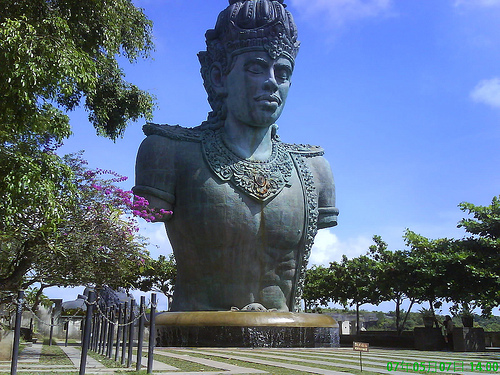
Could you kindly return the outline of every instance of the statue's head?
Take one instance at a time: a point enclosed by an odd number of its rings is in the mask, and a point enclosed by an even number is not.
[[[226,117],[225,100],[225,94],[215,88],[213,82],[214,70],[223,75],[228,75],[231,71],[238,56],[250,52],[264,52],[272,59],[287,59],[293,67],[300,45],[297,39],[297,29],[292,16],[285,8],[284,0],[229,0],[230,5],[220,13],[215,28],[206,31],[206,43],[207,49],[198,54],[205,88],[208,94],[208,100],[212,110],[205,125],[216,128],[222,126]]]

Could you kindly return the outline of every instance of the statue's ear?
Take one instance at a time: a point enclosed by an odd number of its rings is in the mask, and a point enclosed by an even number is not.
[[[223,94],[226,92],[225,85],[225,76],[223,72],[221,64],[216,62],[217,63],[213,63],[210,69],[210,76],[211,84],[214,90],[217,94]]]

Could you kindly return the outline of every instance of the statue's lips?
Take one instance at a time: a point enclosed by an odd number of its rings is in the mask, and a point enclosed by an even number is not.
[[[271,95],[262,95],[254,98],[255,100],[259,102],[263,102],[265,104],[276,104],[277,106],[281,105],[281,98],[277,97],[279,96]]]

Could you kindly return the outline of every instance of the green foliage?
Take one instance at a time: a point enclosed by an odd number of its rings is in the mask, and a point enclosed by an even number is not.
[[[173,254],[170,254],[168,258],[161,254],[157,259],[148,259],[144,266],[144,270],[141,274],[138,280],[134,281],[134,287],[145,292],[150,291],[155,291],[163,293],[165,296],[170,297],[173,295],[173,291],[175,284],[177,272],[177,268],[175,258]]]
[[[459,227],[463,227],[467,232],[473,235],[476,239],[481,238],[485,240],[491,240],[490,245],[494,246],[498,246],[498,241],[500,238],[500,196],[494,196],[490,206],[477,206],[473,204],[465,202],[459,204],[460,209],[463,211],[473,215],[473,218],[463,219],[459,222]]]
[[[54,228],[46,230],[46,218],[42,215],[37,215],[37,207],[23,215],[11,215],[11,220],[0,227],[2,231],[0,274],[0,293],[27,287],[36,283],[42,284],[40,290],[48,286],[108,285],[113,288],[128,287],[144,269],[144,265],[148,258],[144,239],[136,234],[135,220],[125,215],[128,209],[123,199],[110,192],[122,190],[112,188],[117,178],[105,179],[95,172],[87,169],[84,162],[79,155],[73,155],[59,161],[73,172],[64,183],[76,187],[75,194],[69,199],[65,188],[54,189],[53,201],[59,202],[58,220],[53,222]]]
[[[380,289],[381,299],[385,301],[393,300],[395,304],[396,329],[400,334],[404,328],[413,304],[418,301],[418,296],[414,287],[414,280],[416,272],[415,264],[411,260],[411,252],[408,250],[399,250],[391,251],[387,249],[387,244],[378,236],[374,236],[375,245],[370,246],[369,254],[375,259],[378,270],[378,277],[377,281]],[[401,306],[405,299],[410,299],[410,305],[408,311],[404,315]]]
[[[79,283],[113,283],[118,286],[129,285],[136,273],[129,270],[142,268],[137,262],[141,257],[143,245],[136,241],[128,234],[129,224],[121,216],[121,207],[90,190],[83,190],[81,170],[75,168],[77,163],[62,160],[53,152],[57,144],[70,135],[71,130],[67,113],[82,104],[89,113],[89,118],[98,133],[114,140],[122,135],[127,123],[140,117],[152,118],[153,99],[150,95],[124,80],[124,75],[116,59],[123,57],[134,63],[138,57],[147,57],[153,47],[151,39],[151,21],[129,0],[30,0],[26,1],[2,0],[0,18],[0,133],[0,190],[3,196],[0,206],[0,291],[13,290],[41,282],[41,289],[48,285],[75,285]],[[82,208],[95,205],[101,214],[91,215]],[[121,271],[119,276],[110,279],[111,273]],[[102,267],[103,272],[95,272],[96,267]]]
[[[99,134],[115,139],[122,135],[128,121],[142,117],[151,118],[153,101],[151,96],[123,80],[123,73],[115,59],[122,54],[132,62],[140,56],[147,57],[152,48],[151,33],[152,24],[139,9],[134,6],[130,0],[100,0],[92,1],[64,0],[33,0],[27,1],[3,0],[0,18],[0,89],[2,96],[0,103],[0,142],[16,142],[21,136],[32,133],[41,135],[48,133],[61,140],[70,134],[69,120],[62,112],[71,110],[78,106],[83,98],[91,121]]]
[[[480,307],[486,316],[490,314],[492,309],[500,304],[500,259],[498,255],[500,251],[500,196],[492,199],[491,206],[479,206],[469,203],[463,203],[459,204],[460,209],[473,217],[460,220],[458,226],[465,229],[469,236],[455,241],[453,250],[456,255],[455,270],[458,280],[449,299],[465,306],[471,305]]]
[[[0,257],[0,282],[2,289],[15,290],[21,285],[24,275],[29,271],[34,255],[35,247],[51,248],[48,238],[55,232],[67,209],[74,201],[73,197],[76,191],[76,187],[71,179],[73,175],[70,167],[62,162],[58,156],[50,152],[45,152],[35,136],[30,139],[26,137],[28,141],[15,144],[0,144],[0,190],[4,196],[0,203]]]
[[[122,200],[111,193],[116,177],[105,178],[88,169],[79,155],[68,155],[64,160],[73,169],[78,192],[75,204],[69,206],[62,221],[53,236],[54,250],[49,256],[45,253],[40,255],[33,269],[38,281],[44,284],[56,284],[60,286],[95,285],[99,286],[106,285],[112,288],[130,287],[137,274],[144,270],[144,264],[149,257],[145,249],[146,243],[144,239],[136,234],[136,224],[134,219],[126,215],[128,208]]]
[[[70,201],[75,190],[70,181],[72,174],[71,169],[61,161],[59,157],[53,153],[43,152],[33,140],[16,144],[0,145],[0,186],[3,196],[0,206],[0,215],[3,219],[0,228],[2,235],[2,239],[17,237],[21,231],[23,235],[33,231],[47,233],[53,230],[62,213],[63,208],[60,198]],[[35,218],[39,226],[33,227],[32,222]]]
[[[339,292],[333,292],[332,289],[337,289],[337,281],[335,278],[335,273],[331,272],[331,269],[321,266],[314,266],[306,270],[303,298],[305,302],[305,310],[310,311],[316,308],[320,305],[327,305],[331,300],[331,295],[337,295]]]
[[[52,307],[53,303],[43,292],[43,288],[31,287],[25,291],[25,301],[29,307],[30,306],[33,311],[36,311],[36,306],[41,305],[47,308]]]

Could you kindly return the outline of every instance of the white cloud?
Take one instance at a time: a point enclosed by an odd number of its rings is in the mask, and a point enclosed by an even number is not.
[[[470,94],[471,99],[477,102],[481,103],[486,104],[493,107],[500,108],[500,78],[494,77],[495,78],[480,81],[472,91]]]
[[[341,241],[333,231],[335,230],[324,229],[319,231],[318,230],[312,250],[309,262],[310,265],[327,265],[331,262],[338,261],[345,255],[349,258],[356,257],[367,252],[369,248],[373,243],[371,238],[361,236]]]
[[[454,5],[457,6],[465,6],[484,7],[491,7],[500,6],[500,0],[455,0]]]
[[[339,26],[351,21],[366,18],[374,17],[387,14],[390,11],[392,0],[289,0],[294,7],[308,18],[322,19],[323,18],[334,26]]]

